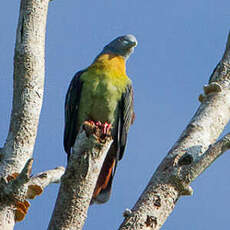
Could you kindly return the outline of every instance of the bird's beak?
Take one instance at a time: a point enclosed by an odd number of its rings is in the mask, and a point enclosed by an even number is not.
[[[131,44],[132,47],[136,47],[138,43],[137,41],[132,41]]]

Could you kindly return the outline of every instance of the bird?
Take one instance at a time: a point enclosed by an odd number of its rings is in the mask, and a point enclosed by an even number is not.
[[[64,140],[64,148],[69,157],[81,125],[86,121],[90,121],[96,123],[104,124],[105,132],[108,127],[111,128],[111,134],[113,142],[105,158],[92,196],[91,203],[103,204],[109,200],[111,192],[112,184],[118,161],[122,159],[125,149],[127,141],[127,137],[130,126],[133,122],[135,117],[133,106],[133,91],[132,82],[126,73],[126,61],[133,52],[137,44],[137,40],[134,35],[129,34],[117,37],[104,47],[102,51],[95,58],[91,65],[75,74],[70,84],[66,95],[65,104],[65,117]]]

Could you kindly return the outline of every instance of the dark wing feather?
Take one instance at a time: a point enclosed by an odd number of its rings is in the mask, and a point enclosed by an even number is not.
[[[132,123],[134,119],[133,102],[133,95],[132,84],[128,84],[125,91],[123,94],[119,103],[117,124],[116,124],[113,135],[114,141],[107,155],[103,165],[102,170],[100,174],[99,179],[101,178],[100,183],[95,186],[100,188],[106,186],[106,187],[101,189],[99,193],[92,198],[91,204],[95,202],[98,203],[105,203],[109,199],[111,192],[112,185],[112,181],[116,171],[118,161],[122,158],[124,153],[127,140],[127,136],[129,128]],[[104,173],[106,172],[107,177],[108,170],[113,166],[113,171],[107,184],[105,186],[105,177]],[[114,164],[114,159],[115,161],[115,167]]]
[[[120,103],[120,116],[118,120],[118,139],[120,151],[119,152],[118,160],[121,160],[123,156],[124,153],[127,140],[128,131],[131,124],[133,123],[135,115],[134,113],[133,106],[133,92],[132,85],[130,84],[128,85],[127,85],[126,89],[122,96]]]
[[[82,83],[80,79],[81,74],[85,71],[78,71],[80,72],[76,73],[71,82],[68,90],[67,93],[65,101],[65,120],[64,141],[64,148],[67,154],[70,154],[71,148],[74,144],[77,134],[78,130],[77,129],[78,111],[80,102]]]

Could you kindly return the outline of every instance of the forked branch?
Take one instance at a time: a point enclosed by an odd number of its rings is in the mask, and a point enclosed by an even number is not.
[[[192,189],[190,186],[191,181],[195,179],[220,155],[229,148],[229,134],[218,142],[216,142],[230,118],[230,37],[229,35],[224,55],[214,71],[209,81],[208,85],[204,87],[204,94],[199,97],[201,104],[191,121],[183,132],[178,140],[161,163],[152,177],[145,190],[133,208],[128,212],[126,211],[125,219],[119,229],[126,230],[156,229],[160,229],[163,224],[174,208],[178,199],[183,195],[192,195]]]

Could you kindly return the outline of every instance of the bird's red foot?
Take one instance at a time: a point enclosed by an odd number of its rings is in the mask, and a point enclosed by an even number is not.
[[[99,127],[102,131],[102,134],[105,135],[109,135],[110,133],[110,132],[112,125],[110,123],[104,122],[106,123],[100,123],[102,122],[99,121],[95,122],[95,125]]]
[[[96,121],[96,122],[92,120],[88,120],[87,122],[92,126],[96,126],[101,130],[101,134],[104,135],[111,135],[110,131],[111,131],[112,126],[111,124],[107,122],[103,123],[99,121]]]
[[[102,124],[102,133],[106,135],[107,134],[109,134],[110,130],[112,127],[113,126],[109,123],[105,122],[106,123]]]
[[[103,126],[101,125],[103,124],[99,121],[95,122],[95,125],[99,127]]]

